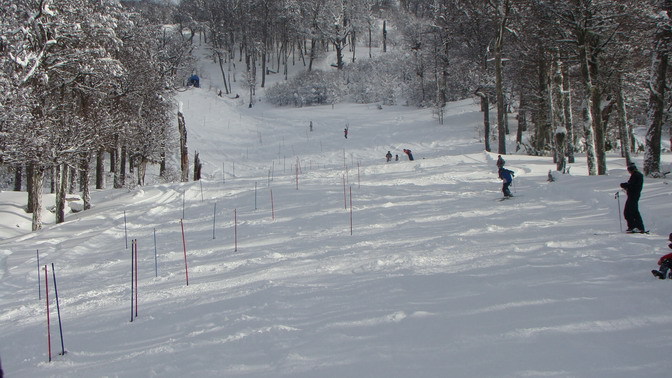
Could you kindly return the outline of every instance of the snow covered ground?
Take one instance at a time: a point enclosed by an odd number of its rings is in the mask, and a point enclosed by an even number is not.
[[[126,190],[103,190],[93,193],[94,209],[67,216],[67,222],[55,226],[50,218],[42,231],[31,234],[24,193],[0,192],[0,356],[6,377],[535,377],[634,377],[670,374],[672,340],[672,282],[657,280],[650,274],[659,256],[669,251],[666,240],[672,229],[672,192],[668,179],[646,179],[640,207],[650,236],[620,233],[619,184],[629,179],[621,157],[611,156],[608,176],[588,177],[584,156],[555,182],[547,182],[547,172],[555,167],[550,158],[507,154],[507,167],[515,171],[514,199],[502,201],[494,154],[484,152],[479,136],[480,108],[470,100],[449,104],[443,125],[438,125],[428,109],[348,104],[306,108],[273,108],[262,101],[249,109],[245,100],[217,96],[219,74],[205,60],[201,69],[203,87],[179,94],[189,130],[189,152],[199,151],[206,179],[199,182],[154,185]],[[135,238],[139,246],[138,317],[131,323],[131,241]],[[39,272],[35,251],[39,250],[40,265],[49,265],[52,363],[48,359],[44,272]],[[66,355],[58,355],[61,350],[50,264],[55,265]],[[186,280],[181,218],[185,233],[189,284]],[[409,162],[401,149],[410,147],[417,160]],[[401,160],[385,163],[388,149]],[[663,158],[667,167],[672,160],[669,151]],[[347,140],[342,133],[347,124],[350,132]]]

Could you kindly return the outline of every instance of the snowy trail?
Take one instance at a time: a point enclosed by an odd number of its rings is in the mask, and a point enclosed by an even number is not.
[[[48,218],[45,230],[27,234],[21,198],[12,192],[0,192],[0,211],[11,218],[0,230],[0,355],[7,377],[154,377],[348,377],[506,377],[539,376],[623,378],[666,374],[672,366],[668,358],[672,337],[668,282],[654,279],[649,272],[666,249],[666,236],[672,229],[669,181],[647,179],[641,203],[645,223],[652,229],[652,235],[627,235],[619,232],[620,210],[613,195],[627,178],[621,157],[609,156],[610,175],[589,178],[581,161],[553,184],[546,181],[548,171],[555,168],[550,158],[507,154],[507,165],[515,171],[516,198],[502,202],[495,166],[497,154],[483,152],[477,129],[482,117],[472,100],[448,104],[444,125],[438,125],[429,110],[345,104],[310,108],[272,108],[262,102],[249,109],[243,102],[219,98],[206,84],[218,74],[204,75],[204,88],[180,93],[190,133],[190,153],[199,150],[206,179],[199,183],[158,184],[132,189],[95,191],[93,210],[69,215],[65,224],[55,225]],[[40,248],[42,264],[56,263],[67,353],[46,363],[45,300],[38,301],[35,249]],[[124,211],[129,239],[139,239],[139,317],[130,323],[130,249],[125,248]],[[189,276],[187,287],[180,218],[185,229]],[[401,161],[384,163],[387,150],[400,155]],[[411,147],[417,159],[411,162],[400,151]],[[353,232],[350,236],[350,187],[352,191]],[[297,158],[301,165],[298,190],[295,183]],[[352,132],[347,140],[341,135],[346,122]],[[154,228],[159,270],[155,272]]]

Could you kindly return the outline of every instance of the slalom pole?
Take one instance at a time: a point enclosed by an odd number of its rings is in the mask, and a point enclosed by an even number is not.
[[[136,238],[134,241],[134,260],[135,282],[135,316],[137,319],[138,315],[138,242]]]
[[[158,263],[157,254],[156,235],[156,229],[154,228],[153,236],[154,242],[155,261],[155,277],[158,277]]]
[[[617,191],[615,194],[615,198],[617,199],[618,203],[618,210],[617,215],[618,213],[620,231],[623,232],[622,227],[622,221],[620,211],[621,211],[620,198],[620,192]]]
[[[36,252],[37,258],[37,269],[38,289],[38,300],[41,300],[41,284],[40,265],[39,252],[39,248]]]
[[[58,295],[56,279],[54,262],[53,264],[52,262],[52,272],[53,280],[55,295],[57,310],[59,326],[60,339],[61,343],[62,351],[60,355],[65,355],[66,353],[65,349],[64,348],[64,344],[62,326],[61,316],[60,311],[59,299]]]
[[[271,188],[270,191],[271,206],[272,212],[272,220],[275,220],[274,207],[274,202],[272,190]]]
[[[131,254],[131,305],[131,313],[130,322],[133,322],[134,318],[134,313],[133,309],[134,305],[134,254],[132,249]]]
[[[343,175],[342,178],[343,185],[344,201],[344,207],[347,211],[347,205],[346,188],[345,179],[345,175]]]
[[[127,225],[127,221],[125,209],[123,213],[124,215],[124,223],[125,241],[125,248],[128,249],[128,242]]]
[[[350,186],[350,234],[353,235],[353,217],[352,200],[352,186]]]
[[[50,314],[49,307],[48,284],[48,270],[47,265],[44,265],[45,277],[45,288],[46,308],[47,322],[48,356],[48,360],[50,363],[52,359],[51,352],[51,347],[50,324]]]
[[[215,239],[215,235],[216,217],[216,212],[217,204],[215,201],[214,205],[213,216],[213,229],[212,238],[213,240]],[[256,197],[255,200],[256,202]]]
[[[187,259],[187,255],[186,242],[184,230],[183,220],[180,220],[180,221],[182,232],[183,247],[184,253],[185,271],[186,283],[187,287],[189,284],[188,268]]]

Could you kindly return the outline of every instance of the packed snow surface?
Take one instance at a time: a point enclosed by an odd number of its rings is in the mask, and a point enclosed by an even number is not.
[[[484,153],[479,106],[470,99],[447,105],[442,126],[428,109],[353,104],[300,108],[274,108],[262,100],[249,107],[244,93],[219,96],[218,68],[201,63],[201,88],[191,88],[178,96],[187,122],[190,159],[199,151],[205,179],[197,181],[95,191],[92,210],[68,214],[66,223],[55,225],[51,216],[40,232],[30,232],[30,215],[24,212],[26,193],[0,192],[0,356],[6,377],[624,377],[663,376],[672,369],[672,282],[655,279],[650,273],[660,256],[668,252],[667,238],[672,229],[672,190],[668,179],[645,179],[640,208],[650,235],[624,234],[621,213],[626,196],[618,186],[629,178],[623,158],[615,154],[608,158],[609,175],[587,176],[585,155],[578,156],[568,175],[557,174],[554,182],[547,181],[552,158],[505,154],[506,167],[514,171],[513,199],[501,201],[501,183],[496,174],[497,153]],[[131,244],[138,241],[138,314],[131,323]],[[45,264],[48,268],[52,362],[48,360]],[[51,264],[55,267],[65,356],[62,352]],[[415,161],[408,161],[403,149],[412,149]],[[384,161],[388,150],[400,160]],[[670,166],[670,153],[664,153],[663,166]],[[516,151],[511,139],[508,152]]]

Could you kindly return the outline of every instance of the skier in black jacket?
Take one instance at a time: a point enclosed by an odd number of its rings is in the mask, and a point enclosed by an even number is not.
[[[631,176],[627,183],[621,183],[620,187],[626,190],[627,194],[627,199],[625,205],[623,214],[627,224],[627,232],[635,232],[644,233],[645,231],[644,225],[638,208],[638,201],[639,201],[643,185],[643,174],[639,171],[634,163],[630,163],[627,168]]]

